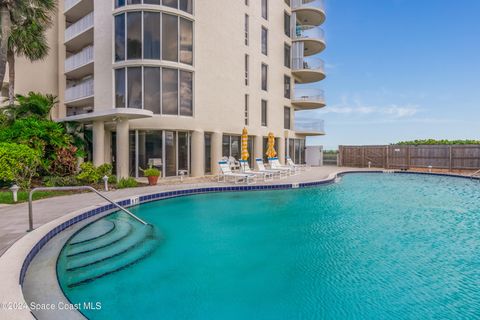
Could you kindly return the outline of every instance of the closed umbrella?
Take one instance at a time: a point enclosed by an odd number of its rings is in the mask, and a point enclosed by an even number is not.
[[[273,133],[271,131],[268,135],[268,146],[266,154],[268,158],[275,158],[277,154],[275,150],[275,137]]]

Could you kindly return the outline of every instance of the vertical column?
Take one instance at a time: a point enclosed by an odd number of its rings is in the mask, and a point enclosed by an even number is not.
[[[278,141],[277,152],[278,153],[277,156],[281,164],[284,164],[285,162],[285,139],[284,137],[280,137],[276,140]]]
[[[105,133],[104,122],[99,120],[93,122],[93,158],[93,163],[96,167],[97,166],[104,164],[105,148]]]
[[[259,135],[256,135],[254,138],[254,157],[263,159],[263,136]]]
[[[218,132],[214,132],[212,133],[211,150],[211,162],[212,174],[215,175],[219,173],[219,167],[218,162],[221,160],[222,156],[222,133]]]
[[[205,139],[203,131],[193,131],[192,135],[191,144],[192,142],[191,151],[191,176],[196,177],[200,177],[205,175]]]
[[[117,152],[116,156],[117,168],[117,178],[129,178],[129,124],[128,119],[119,118],[117,121],[116,130],[116,144]]]
[[[112,135],[110,130],[105,130],[104,150],[104,162],[107,163],[111,164],[112,162],[111,146],[112,140]]]

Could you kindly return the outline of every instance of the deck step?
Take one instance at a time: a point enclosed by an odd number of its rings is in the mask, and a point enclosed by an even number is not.
[[[115,228],[109,233],[95,239],[68,247],[67,252],[67,256],[70,257],[80,255],[107,247],[112,245],[118,242],[127,237],[132,230],[132,227],[130,223],[125,221],[121,220],[114,222]]]

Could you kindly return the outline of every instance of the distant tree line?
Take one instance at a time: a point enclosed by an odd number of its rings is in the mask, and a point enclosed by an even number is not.
[[[425,139],[421,140],[405,141],[394,143],[394,145],[476,145],[480,144],[480,140],[448,140],[444,139],[442,140],[430,139]]]

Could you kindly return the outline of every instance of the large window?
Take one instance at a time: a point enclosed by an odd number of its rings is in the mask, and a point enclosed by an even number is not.
[[[267,91],[268,89],[268,67],[266,64],[262,64],[261,69],[261,89]]]
[[[149,59],[158,60],[162,59],[168,61],[179,62],[193,66],[193,22],[189,20],[175,15],[169,14],[146,11],[136,11],[120,14],[115,17],[115,61],[123,61],[126,59]]]
[[[285,75],[284,78],[284,97],[288,99],[290,99],[291,95],[291,79],[290,77]]]
[[[128,107],[149,110],[156,114],[176,115],[187,116],[193,116],[193,73],[186,71],[170,68],[148,67],[136,67],[120,68],[115,70],[115,106],[118,108]]]
[[[160,13],[150,12],[144,12],[144,59],[160,59]]]
[[[127,93],[128,101],[128,105],[127,103],[128,108],[137,108],[142,109],[142,67],[128,67],[127,70],[127,77],[128,89]]]
[[[193,25],[192,21],[187,20],[180,17],[180,62],[191,65],[193,64]]]
[[[291,35],[291,16],[286,12],[284,12],[284,32],[286,36],[290,37]]]
[[[162,47],[162,56],[163,60],[174,61],[178,61],[178,17],[173,15],[167,14],[162,14],[162,40],[163,38]]]
[[[121,61],[125,60],[125,14],[122,14],[115,16],[115,61]]]
[[[241,158],[241,136],[227,135],[223,135],[222,146],[222,156],[225,157],[233,157],[237,160]]]
[[[206,133],[204,134],[205,144],[205,172],[206,174],[211,173],[211,156],[212,134],[210,133]]]
[[[162,76],[162,114],[178,115],[178,70],[174,69],[164,68]]]
[[[127,15],[127,59],[142,59],[142,12],[128,12]]]
[[[164,1],[158,0],[143,0],[143,4],[159,5],[163,5],[172,8],[178,9],[186,12],[192,14],[193,12],[193,0],[162,0]],[[142,4],[142,0],[114,0],[115,8],[122,7],[126,5]]]
[[[290,68],[291,66],[291,48],[288,44],[284,44],[284,65],[285,67]]]
[[[264,27],[262,27],[261,32],[261,48],[262,52],[264,55],[268,55],[268,30]]]
[[[284,107],[284,129],[291,129],[291,111],[290,107]]]
[[[262,16],[264,19],[268,19],[268,0],[261,0],[261,4]]]
[[[155,114],[161,114],[160,90],[160,85],[161,81],[160,74],[160,68],[150,67],[144,67],[144,109],[152,111]]]
[[[267,102],[266,100],[262,100],[261,103],[261,125],[263,126],[267,126]]]

